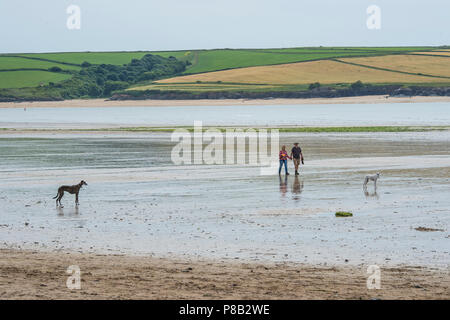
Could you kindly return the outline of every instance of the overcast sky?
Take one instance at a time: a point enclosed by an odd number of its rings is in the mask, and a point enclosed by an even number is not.
[[[450,0],[255,0],[70,0],[0,0],[0,52],[108,51],[123,50],[167,50],[225,48],[254,48],[312,46],[367,46],[450,45]],[[368,16],[365,9],[374,4],[381,8],[381,30],[368,30],[366,23]],[[81,28],[72,30],[67,29],[67,9],[72,3],[81,9]]]

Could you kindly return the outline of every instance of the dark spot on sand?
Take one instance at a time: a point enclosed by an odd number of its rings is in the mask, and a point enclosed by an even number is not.
[[[425,232],[433,232],[438,231],[442,232],[445,230],[441,229],[430,228],[424,227],[417,227],[413,229],[416,229],[414,230]]]

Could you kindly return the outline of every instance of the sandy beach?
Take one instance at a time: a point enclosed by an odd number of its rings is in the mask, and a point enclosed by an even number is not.
[[[0,108],[28,108],[47,107],[106,107],[143,106],[147,107],[156,106],[223,106],[246,105],[291,105],[314,104],[360,104],[393,103],[411,103],[444,102],[450,102],[450,97],[430,96],[398,97],[390,97],[388,98],[384,95],[376,96],[362,96],[354,97],[332,98],[291,99],[229,99],[207,100],[131,100],[115,101],[100,99],[88,99],[82,100],[78,99],[59,101],[45,101],[23,102],[0,102]]]
[[[407,266],[381,268],[381,289],[367,289],[367,267],[333,267],[298,264],[265,264],[204,261],[175,260],[146,257],[70,253],[66,252],[52,253],[33,251],[21,251],[1,249],[0,254],[0,298],[5,299],[369,299],[450,299],[449,271]],[[71,265],[79,265],[81,273],[81,289],[69,290],[66,285],[67,278],[66,269]]]

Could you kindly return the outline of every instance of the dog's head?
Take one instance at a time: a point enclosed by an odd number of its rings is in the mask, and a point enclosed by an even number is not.
[[[377,174],[376,172],[376,176],[379,177],[380,175],[379,171]]]
[[[87,186],[88,185],[83,179],[80,183],[81,186],[85,186],[83,185]]]

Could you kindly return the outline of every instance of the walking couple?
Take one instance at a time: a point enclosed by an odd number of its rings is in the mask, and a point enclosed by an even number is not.
[[[283,144],[282,148],[279,153],[279,159],[280,163],[279,170],[279,176],[281,173],[281,171],[284,164],[285,170],[285,174],[289,176],[287,165],[287,159],[292,159],[294,163],[295,169],[295,175],[299,175],[298,169],[301,161],[302,165],[303,163],[303,157],[301,148],[299,147],[299,143],[294,143],[294,146],[291,151],[290,156],[286,150],[286,146],[284,145]]]

